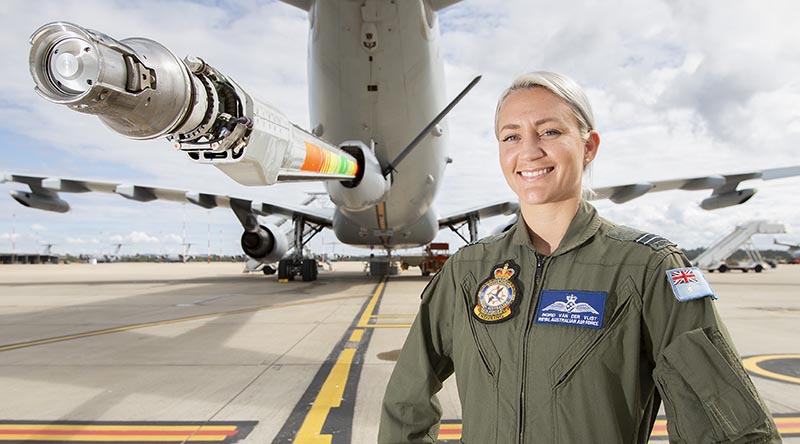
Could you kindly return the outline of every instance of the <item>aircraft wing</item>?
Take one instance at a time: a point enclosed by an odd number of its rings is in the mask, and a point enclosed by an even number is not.
[[[800,166],[791,166],[744,173],[723,175],[714,175],[672,180],[646,182],[598,188],[594,189],[598,199],[608,198],[615,203],[624,203],[648,193],[670,190],[701,190],[708,189],[713,190],[711,196],[703,200],[700,205],[704,209],[711,210],[744,203],[756,193],[756,189],[746,189],[738,190],[737,188],[742,181],[754,179],[771,180],[800,175]]]
[[[672,190],[701,190],[708,189],[712,190],[711,196],[703,200],[700,204],[703,209],[710,210],[741,204],[748,200],[756,193],[756,189],[737,189],[741,182],[754,179],[771,180],[796,176],[800,176],[800,165],[737,174],[715,175],[672,180],[645,182],[605,187],[594,188],[596,195],[591,200],[609,199],[613,202],[619,204],[627,202],[648,193]],[[474,235],[469,236],[473,239],[477,239],[477,229],[474,223],[481,219],[502,214],[509,215],[518,211],[519,206],[516,201],[501,201],[478,206],[451,214],[439,219],[439,229],[450,228],[461,236],[458,230],[461,226],[471,223],[470,231],[474,231]]]
[[[514,201],[501,201],[475,207],[448,215],[439,219],[439,229],[450,227],[468,222],[472,218],[482,219],[499,215],[509,215],[517,212],[519,207],[518,203]]]
[[[190,203],[207,209],[223,207],[232,209],[240,220],[248,214],[265,216],[276,215],[292,218],[299,215],[309,222],[328,228],[332,226],[332,210],[302,207],[282,203],[259,201],[218,194],[122,183],[93,181],[87,180],[0,173],[0,183],[13,182],[28,185],[30,192],[18,191],[11,191],[12,197],[23,205],[42,210],[64,212],[69,210],[69,204],[60,198],[59,192],[70,193],[98,192],[116,194],[131,200],[146,202],[157,200],[164,200],[182,203]]]

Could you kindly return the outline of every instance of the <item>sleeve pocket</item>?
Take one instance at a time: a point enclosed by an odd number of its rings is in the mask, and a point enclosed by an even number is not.
[[[704,443],[737,442],[744,437],[749,442],[770,436],[770,430],[765,411],[760,404],[751,382],[745,373],[737,357],[733,356],[723,337],[716,328],[692,330],[681,335],[669,345],[661,356],[654,372],[655,379],[666,405],[668,420],[668,430],[671,442]]]

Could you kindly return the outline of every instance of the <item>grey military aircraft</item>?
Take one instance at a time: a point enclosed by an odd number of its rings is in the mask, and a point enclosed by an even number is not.
[[[446,97],[437,12],[459,0],[373,0],[351,1],[282,0],[309,13],[308,75],[311,130],[300,129],[275,107],[257,99],[214,66],[197,57],[178,58],[160,43],[144,38],[118,39],[65,21],[46,24],[31,35],[30,68],[37,92],[47,100],[97,117],[112,130],[133,139],[164,138],[195,162],[214,166],[239,183],[251,186],[265,186],[288,181],[323,181],[335,209],[322,209],[202,192],[68,178],[5,174],[2,180],[27,184],[31,191],[12,191],[12,197],[27,207],[64,213],[70,206],[58,193],[105,192],[144,202],[160,199],[194,204],[204,208],[227,207],[235,213],[243,228],[241,247],[250,258],[267,265],[278,261],[278,278],[315,280],[317,271],[315,259],[303,256],[304,245],[322,229],[331,228],[341,243],[394,250],[428,244],[442,228],[450,228],[467,241],[476,240],[479,219],[502,214],[515,214],[519,204],[511,201],[492,202],[440,217],[432,206],[447,165],[448,132],[444,117],[479,80],[479,76],[449,103]],[[800,175],[800,165],[745,173],[628,184],[596,189],[597,195],[621,204],[650,192],[669,190],[713,190],[700,206],[706,210],[745,203],[757,190],[737,188],[743,180],[777,178]],[[271,214],[292,222],[292,229],[286,232],[260,218]]]

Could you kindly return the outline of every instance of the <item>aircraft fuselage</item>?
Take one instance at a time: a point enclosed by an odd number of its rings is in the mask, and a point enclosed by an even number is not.
[[[310,116],[311,128],[325,139],[335,144],[350,140],[360,140],[366,144],[374,143],[376,157],[384,167],[446,106],[443,65],[439,45],[439,31],[435,13],[422,1],[368,0],[364,3],[349,1],[316,1],[309,14],[310,27],[308,60]],[[443,121],[439,131],[433,131],[398,167],[393,176],[391,190],[382,204],[359,212],[336,209],[333,227],[338,239],[346,244],[382,246],[392,248],[423,245],[431,241],[438,231],[437,216],[431,205],[440,186],[446,163],[447,132]]]

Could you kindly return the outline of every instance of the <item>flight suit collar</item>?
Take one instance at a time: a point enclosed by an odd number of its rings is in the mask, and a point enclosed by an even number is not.
[[[581,200],[577,212],[572,221],[559,246],[550,256],[558,256],[578,247],[584,243],[597,233],[601,225],[602,220],[594,207],[585,200]],[[513,243],[517,245],[526,245],[533,250],[534,248],[529,236],[525,222],[521,214],[514,228],[513,239]]]

